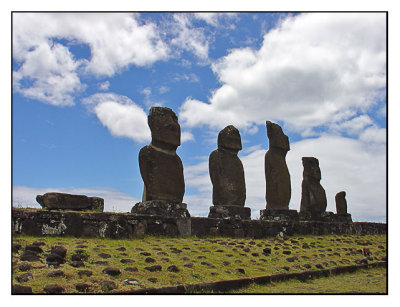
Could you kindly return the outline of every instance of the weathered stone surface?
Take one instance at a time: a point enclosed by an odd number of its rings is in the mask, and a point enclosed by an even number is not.
[[[251,215],[251,210],[249,207],[231,206],[212,206],[211,205],[210,210],[208,217],[211,218],[227,218],[246,219],[250,219]]]
[[[233,126],[227,126],[218,134],[218,149],[211,153],[209,159],[209,170],[210,176],[213,186],[213,202],[214,206],[236,206],[243,207],[245,203],[246,193],[244,171],[242,163],[237,155],[242,148],[240,134],[238,130]]]
[[[25,271],[23,272],[28,271],[33,268],[32,267],[30,264],[24,263],[20,265],[19,268],[20,271]]]
[[[265,210],[260,210],[260,220],[271,221],[295,221],[299,219],[299,216],[297,211],[296,210],[278,209],[263,209]]]
[[[91,210],[101,212],[103,212],[104,208],[104,199],[97,197],[90,197],[83,195],[77,195],[62,193],[54,192],[50,192],[43,195],[37,195],[36,199],[39,204],[44,208],[51,210],[69,210],[80,211]]]
[[[321,214],[326,211],[327,203],[326,194],[324,189],[320,183],[321,177],[321,172],[319,166],[319,162],[317,158],[311,157],[303,157],[302,161],[304,169],[303,173],[302,190],[301,204],[300,208],[300,212],[307,211],[314,213]]]
[[[117,288],[117,284],[115,282],[107,280],[103,281],[99,284],[102,286],[103,290],[109,291],[113,290]]]
[[[29,251],[25,251],[22,255],[21,253],[20,260],[23,261],[30,261],[28,262],[40,261],[40,258],[35,252],[31,251],[27,250]]]
[[[267,121],[266,124],[267,130],[267,134],[269,141],[269,149],[265,156],[265,168],[266,190],[266,203],[267,201],[266,209],[273,210],[289,210],[289,204],[291,196],[291,187],[289,171],[285,160],[287,152],[290,150],[289,139],[283,132],[281,127],[277,124]]]
[[[335,195],[335,199],[337,214],[347,214],[347,202],[345,196],[346,198],[346,193],[345,191],[341,191]]]
[[[89,292],[90,290],[90,285],[85,283],[79,283],[75,285],[76,290],[79,292]]]
[[[65,273],[61,270],[57,270],[49,272],[46,276],[49,277],[64,277],[65,275]]]
[[[187,205],[184,203],[173,203],[169,201],[161,200],[153,200],[151,201],[147,201],[136,203],[132,209],[130,213],[139,214],[149,215],[164,216],[169,216],[181,218],[186,218],[191,217],[187,209]]]
[[[121,271],[117,268],[108,267],[104,269],[103,270],[102,272],[111,276],[116,276],[121,274]]]
[[[28,272],[29,273],[25,273],[15,277],[15,280],[19,282],[26,282],[32,279],[33,279],[33,278],[32,274]]]

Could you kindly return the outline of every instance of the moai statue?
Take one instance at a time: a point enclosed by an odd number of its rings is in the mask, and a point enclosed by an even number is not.
[[[162,107],[152,107],[149,112],[148,123],[151,131],[152,139],[151,144],[142,148],[139,153],[139,163],[141,175],[144,182],[144,188],[142,202],[135,205],[132,209],[131,213],[154,215],[166,215],[180,217],[190,217],[186,204],[182,203],[185,190],[183,167],[180,157],[176,153],[176,148],[181,145],[180,138],[181,134],[180,127],[177,116],[170,108]]]
[[[250,208],[245,207],[246,191],[243,165],[237,154],[242,149],[240,133],[234,126],[230,125],[221,130],[218,136],[218,149],[211,153],[209,159],[209,170],[210,176],[213,186],[213,205],[210,209],[209,218],[224,218],[224,217],[250,219]]]
[[[298,215],[296,210],[289,210],[289,204],[291,196],[291,184],[289,171],[285,159],[288,151],[290,150],[289,139],[283,132],[281,127],[277,124],[267,121],[266,122],[267,134],[269,141],[269,149],[265,156],[265,164],[266,196],[266,210],[260,210],[260,220],[279,220],[296,219]]]
[[[325,212],[327,206],[327,202],[325,190],[320,183],[321,177],[321,172],[319,166],[319,162],[317,158],[311,157],[303,157],[302,161],[304,169],[303,173],[302,190],[300,213],[305,212],[311,212],[312,218],[316,216],[320,215]]]
[[[346,193],[345,191],[340,191],[342,192],[338,192],[335,196],[336,209],[337,213],[336,216],[336,220],[342,222],[352,222],[351,216],[352,215],[347,212],[347,208]]]

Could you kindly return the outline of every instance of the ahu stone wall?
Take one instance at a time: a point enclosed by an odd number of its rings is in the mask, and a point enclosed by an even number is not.
[[[33,209],[21,209],[13,208],[12,213],[12,233],[37,236],[45,236],[49,235],[58,236],[119,238],[130,238],[143,235],[194,236],[218,236],[264,238],[273,236],[294,235],[304,235],[311,234],[315,235],[334,234],[358,234],[362,235],[373,234],[387,234],[387,224],[381,223],[355,222],[334,222],[312,221],[274,221],[231,219],[226,219],[199,217],[180,218],[130,214],[126,213],[96,213],[65,211],[52,211]]]

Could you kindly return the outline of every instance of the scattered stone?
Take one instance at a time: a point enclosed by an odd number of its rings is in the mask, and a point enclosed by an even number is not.
[[[289,250],[283,250],[282,253],[286,255],[290,255],[291,253],[291,251]]]
[[[119,261],[124,264],[130,263],[132,263],[135,262],[131,259],[126,259],[124,258]]]
[[[168,258],[161,258],[162,261],[166,262],[170,262],[170,259]]]
[[[167,271],[176,273],[180,271],[179,270],[177,266],[175,265],[171,265],[173,266],[169,266],[167,269]]]
[[[197,259],[206,259],[206,257],[204,256],[197,256]]]
[[[251,255],[255,257],[259,257],[259,254],[257,253],[252,253]]]
[[[61,270],[57,270],[49,272],[46,276],[49,277],[64,277],[65,275],[65,273]]]
[[[210,266],[211,264],[207,262],[200,262],[201,265]]]
[[[167,255],[167,253],[163,251],[159,252],[157,252],[157,255]]]
[[[20,256],[20,260],[23,261],[30,261],[28,262],[40,261],[40,258],[35,252],[31,251],[26,251]]]
[[[305,249],[310,249],[310,247],[307,243],[303,243],[302,248]]]
[[[89,256],[85,254],[74,254],[71,256],[71,260],[74,261],[80,261],[82,262],[87,260]]]
[[[263,250],[263,254],[266,255],[270,255],[271,253],[271,248],[264,248]]]
[[[78,292],[82,292],[86,293],[90,291],[90,285],[85,283],[79,283],[75,285],[75,287]]]
[[[87,248],[87,245],[77,245],[76,248]]]
[[[98,257],[105,259],[111,258],[111,255],[106,253],[101,253],[97,255],[100,256]]]
[[[92,274],[92,271],[88,270],[79,270],[78,272],[77,270],[77,274],[80,276],[78,277],[87,276],[89,277],[92,276],[93,272]]]
[[[116,276],[121,274],[121,271],[117,268],[108,267],[104,269],[103,268],[102,272],[111,276]]]
[[[239,269],[236,269],[236,272],[243,274],[245,274],[245,270],[241,268],[237,268]]]
[[[50,253],[52,254],[56,254],[60,256],[61,258],[65,258],[67,253],[67,249],[65,247],[61,246],[53,246],[51,249]]]
[[[115,250],[119,251],[126,251],[126,248],[124,247],[120,247]]]
[[[298,260],[298,257],[297,258],[296,256],[287,258],[285,259],[289,262],[293,262]]]
[[[46,263],[49,265],[56,263],[56,265],[59,265],[65,263],[65,258],[64,258],[57,254],[51,254],[46,257]]]
[[[193,268],[194,264],[193,266],[193,263],[188,263],[183,265],[184,267]]]
[[[12,294],[32,294],[32,288],[28,286],[18,285],[13,285],[12,288]]]
[[[310,269],[312,266],[309,264],[304,264],[303,267],[307,269]]]
[[[84,265],[85,264],[81,261],[70,261],[69,264],[74,267],[83,267]]]
[[[362,257],[364,258],[355,260],[355,263],[358,264],[368,264],[368,260],[367,257]]]
[[[323,268],[322,264],[316,264],[315,267],[319,269],[323,269],[324,267]]]
[[[185,261],[189,261],[191,259],[187,257],[182,257],[181,260]]]
[[[287,271],[291,270],[290,269],[288,266],[284,266],[281,268]]]
[[[56,294],[64,292],[66,290],[63,287],[56,284],[50,284],[52,285],[48,285],[43,288],[44,291],[49,294]]]
[[[110,263],[107,261],[97,261],[95,262],[94,263],[94,264],[99,265],[107,265]]]
[[[123,280],[124,284],[131,285],[140,285],[139,281],[136,280],[131,278],[127,278],[129,279],[125,279],[124,282]]]
[[[84,254],[85,252],[85,250],[81,249],[76,249],[75,252],[77,254]]]
[[[226,261],[223,261],[222,265],[223,264],[225,266],[230,265],[230,262]]]
[[[210,274],[213,276],[220,275],[216,272],[211,272]]]
[[[130,272],[138,272],[138,269],[135,267],[128,267],[124,269],[125,271]]]
[[[288,151],[290,150],[289,139],[283,132],[281,127],[274,123],[267,121],[266,123],[267,131],[267,135],[269,139],[269,149],[265,156],[265,167],[266,189],[266,194],[267,210],[289,210],[289,203],[291,196],[291,191],[290,176],[285,159]]]
[[[28,272],[29,273],[25,273],[15,277],[15,280],[19,282],[26,282],[32,279],[33,279],[33,278],[32,274]]]
[[[153,265],[155,266],[145,267],[145,269],[151,272],[160,271],[162,270],[162,267],[159,265]]]
[[[39,253],[43,253],[42,247],[41,249],[39,246],[32,244],[29,245],[26,245],[25,247],[25,251],[31,251],[37,254]]]
[[[12,244],[12,253],[18,253],[19,251],[22,247],[20,244]]]
[[[152,283],[157,283],[158,279],[156,278],[148,278],[148,282],[149,281]]]
[[[141,252],[140,255],[147,256],[151,256],[151,253],[145,252]]]
[[[103,291],[110,291],[116,289],[117,287],[116,283],[112,281],[106,280],[104,282],[103,280],[100,284],[102,287]]]
[[[20,271],[27,271],[33,268],[32,267],[30,264],[24,263],[20,265],[19,268]]]
[[[244,253],[245,252],[249,252],[251,250],[248,248],[243,248]]]
[[[150,257],[147,257],[145,260],[146,263],[154,263],[155,261],[156,260]]]

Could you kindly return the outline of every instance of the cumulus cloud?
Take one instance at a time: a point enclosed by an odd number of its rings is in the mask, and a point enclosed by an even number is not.
[[[20,65],[14,72],[14,80],[17,90],[28,97],[37,99],[55,105],[73,105],[73,93],[81,87],[78,73],[88,73],[97,76],[111,76],[130,65],[147,66],[157,61],[167,59],[169,55],[169,47],[160,38],[156,26],[151,23],[140,24],[137,19],[138,15],[125,13],[102,14],[80,13],[13,13],[13,57]],[[77,60],[69,51],[69,45],[84,44],[90,48],[90,58]],[[60,44],[61,39],[66,39],[67,43]]]
[[[235,13],[212,13],[209,12],[205,13],[195,13],[193,18],[205,21],[208,25],[215,27],[221,26],[221,21],[223,22],[227,20],[230,20],[236,18],[237,14]]]
[[[212,68],[221,84],[212,94],[208,102],[188,98],[180,108],[180,117],[186,126],[190,127],[206,125],[215,128],[222,128],[229,123],[243,129],[249,129],[255,125],[264,123],[265,119],[284,122],[285,126],[292,131],[311,134],[314,127],[347,120],[358,112],[364,113],[380,99],[384,96],[386,81],[386,23],[385,14],[327,13],[321,14],[311,13],[283,19],[280,24],[265,35],[260,49],[244,48],[233,49],[225,56],[213,63]]]
[[[112,93],[98,93],[82,100],[84,104],[88,105],[90,110],[95,113],[99,120],[110,132],[113,136],[122,137],[127,137],[135,141],[140,143],[148,141],[151,139],[151,134],[147,122],[147,115],[143,109],[126,96],[119,95]]]
[[[104,188],[100,187],[96,188],[77,188],[73,187],[59,188],[38,188],[23,186],[13,186],[13,207],[19,207],[42,208],[36,201],[36,196],[51,192],[56,192],[100,197],[104,199],[104,211],[109,212],[130,212],[130,211],[134,204],[140,200],[118,190],[110,188]]]
[[[99,89],[105,91],[107,91],[109,89],[110,83],[109,81],[106,81],[99,84]]]
[[[386,161],[385,144],[381,143],[373,147],[360,140],[331,135],[323,135],[318,138],[305,139],[291,144],[291,150],[286,157],[291,179],[292,194],[290,204],[290,209],[300,210],[301,187],[303,168],[301,158],[305,156],[313,156],[319,159],[322,176],[321,183],[326,191],[328,203],[328,211],[336,212],[335,202],[334,198],[337,192],[344,190],[347,194],[348,209],[355,221],[376,221],[383,222],[386,218]],[[265,191],[264,158],[267,149],[260,149],[254,146],[254,151],[240,155],[244,167],[247,193],[246,205],[252,209],[252,218],[259,217],[259,210],[266,208]],[[208,172],[208,160],[191,166],[185,166],[185,178],[187,186],[198,191],[198,193],[186,196],[185,199],[194,211],[200,215],[207,216],[211,203],[212,187]]]

